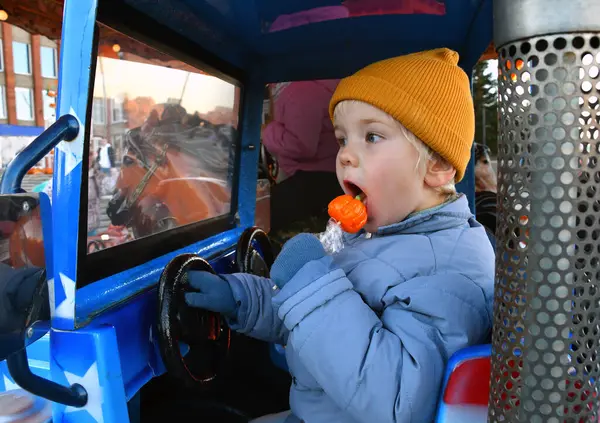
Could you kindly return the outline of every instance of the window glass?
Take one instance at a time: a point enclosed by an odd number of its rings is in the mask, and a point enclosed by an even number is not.
[[[101,125],[105,124],[106,120],[106,103],[104,98],[94,98],[93,101],[92,119],[94,124],[97,124]]]
[[[116,98],[112,99],[111,98],[112,117],[112,121],[115,123],[124,122],[125,120],[123,105],[123,99]]]
[[[0,71],[4,71],[4,52],[3,41],[4,40],[0,39]]]
[[[56,48],[41,46],[41,64],[42,76],[46,78],[57,78],[56,59]]]
[[[0,85],[0,119],[5,119],[7,118],[6,107],[6,89],[4,85]]]
[[[18,42],[13,42],[14,71],[15,73],[20,74],[31,74],[31,63],[30,48],[29,44]]]
[[[232,174],[237,133],[239,88],[232,84],[123,35],[106,37],[101,36],[94,84],[88,193],[87,252],[91,253],[177,227],[210,219],[230,213]]]
[[[56,118],[56,101],[55,92],[47,90],[42,91],[43,104],[43,108],[44,120],[47,121],[54,122]]]
[[[15,87],[16,103],[16,108],[17,120],[30,121],[34,120],[33,107],[33,99],[32,90],[29,88]]]

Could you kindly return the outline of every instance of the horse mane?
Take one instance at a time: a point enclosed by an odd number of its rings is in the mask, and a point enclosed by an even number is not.
[[[216,175],[226,175],[230,166],[230,157],[236,144],[237,130],[232,124],[215,124],[201,117],[198,113],[188,114],[182,106],[175,104],[167,104],[160,117],[155,108],[150,114],[142,126],[128,130],[125,138],[127,148],[135,154],[137,158],[148,166],[151,159],[159,153],[163,145],[167,144],[169,149],[175,149],[198,160],[202,169]]]

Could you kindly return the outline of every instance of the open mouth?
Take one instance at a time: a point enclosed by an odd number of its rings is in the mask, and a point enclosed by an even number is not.
[[[346,180],[344,180],[344,186],[346,193],[350,195],[355,198],[357,198],[364,202],[365,202],[367,196],[361,188],[357,185],[350,181]]]

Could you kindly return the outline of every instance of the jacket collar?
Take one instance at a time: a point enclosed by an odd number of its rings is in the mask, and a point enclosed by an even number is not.
[[[461,193],[457,198],[441,205],[412,214],[400,222],[385,226],[380,227],[374,235],[379,236],[384,236],[398,234],[406,234],[429,233],[461,226],[468,224],[468,221],[474,217],[470,210],[466,196]],[[365,233],[363,230],[355,234],[345,234],[346,240],[351,240]]]

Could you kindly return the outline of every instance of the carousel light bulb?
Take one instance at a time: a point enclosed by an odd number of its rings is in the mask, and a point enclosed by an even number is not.
[[[6,21],[8,18],[8,14],[4,9],[0,9],[0,21]]]
[[[115,43],[112,47],[112,48],[115,53],[119,53],[121,49],[120,45]]]

